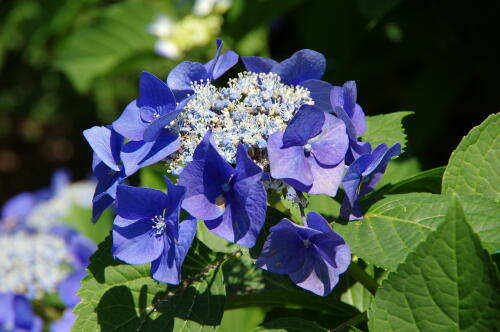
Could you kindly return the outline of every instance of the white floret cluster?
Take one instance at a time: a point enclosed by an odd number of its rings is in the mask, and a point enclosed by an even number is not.
[[[13,292],[23,294],[30,298],[39,298],[45,293],[55,291],[57,285],[69,275],[72,258],[64,241],[60,238],[50,234],[19,232],[15,234],[4,234],[0,235],[0,272],[1,279],[0,286],[0,293],[5,292]]]
[[[46,230],[52,227],[52,226],[61,224],[67,216],[72,208],[76,206],[84,208],[90,208],[92,205],[92,198],[95,187],[95,183],[91,181],[84,181],[80,182],[77,182],[64,187],[51,199],[38,204],[26,219],[26,224],[39,230]]]
[[[181,150],[170,160],[170,169],[173,174],[179,173],[183,166],[191,161],[195,149],[205,133],[211,128],[218,150],[229,163],[234,163],[238,144],[243,143],[251,150],[250,155],[255,154],[255,160],[262,166],[266,166],[266,160],[259,155],[266,147],[266,142],[269,135],[275,132],[284,130],[288,122],[303,104],[313,104],[309,90],[303,87],[283,84],[279,76],[273,73],[263,73],[241,72],[238,77],[228,80],[228,87],[217,88],[209,81],[193,82],[192,87],[194,92],[187,103],[183,111],[171,127],[181,138]]]

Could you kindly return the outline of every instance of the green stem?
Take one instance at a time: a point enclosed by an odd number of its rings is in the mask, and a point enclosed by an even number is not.
[[[368,312],[364,311],[338,326],[334,328],[331,332],[341,332],[343,331],[350,326],[355,326],[368,320],[367,313]]]
[[[357,281],[361,283],[368,291],[374,295],[375,295],[376,291],[379,286],[378,282],[365,272],[357,263],[353,262],[349,265],[348,271],[349,275]]]

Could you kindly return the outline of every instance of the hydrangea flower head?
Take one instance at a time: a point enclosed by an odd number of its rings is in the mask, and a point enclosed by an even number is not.
[[[265,243],[260,256],[257,261],[257,266],[274,273],[283,274],[288,274],[291,280],[300,287],[324,297],[330,293],[338,282],[340,274],[346,271],[351,261],[350,249],[342,237],[333,230],[322,216],[314,212],[310,212],[307,216],[307,226],[300,226],[285,218],[276,225],[270,228],[270,234]]]
[[[228,164],[215,148],[210,130],[195,150],[193,160],[182,172],[179,179],[179,184],[187,187],[186,196],[181,206],[194,217],[205,221],[206,226],[214,233],[229,241],[247,247],[253,247],[265,220],[267,201],[265,189],[260,181],[262,176],[262,169],[249,158],[246,148],[241,143],[238,147],[235,168]]]
[[[389,148],[385,144],[381,144],[372,152],[361,156],[350,165],[342,181],[343,188],[346,194],[342,204],[341,215],[345,220],[355,220],[362,219],[363,216],[359,202],[359,197],[373,190],[380,180],[391,158],[401,153],[401,145],[398,143]]]
[[[11,332],[41,332],[43,328],[43,323],[40,318],[35,316],[30,302],[25,296],[13,293],[0,293],[0,331]]]
[[[153,278],[158,281],[170,284],[179,284],[181,267],[196,232],[197,221],[191,217],[179,223],[180,205],[185,193],[185,188],[171,184],[167,178],[168,195],[159,190],[147,188],[133,187],[119,184],[117,192],[117,215],[113,227],[113,256],[129,264],[143,264],[152,262],[151,269]]]
[[[267,149],[270,163],[271,177],[278,179],[283,179],[292,186],[299,190],[313,194],[324,194],[335,196],[344,171],[344,158],[348,145],[348,139],[343,121],[329,114],[314,106],[304,105],[291,121],[284,132],[276,132],[269,137]]]
[[[193,94],[185,106],[183,111],[172,127],[180,135],[182,150],[172,159],[172,166],[183,166],[191,161],[195,148],[208,130],[212,130],[215,145],[229,163],[234,163],[238,145],[242,143],[260,155],[255,158],[261,166],[266,166],[267,162],[263,157],[267,139],[269,135],[277,131],[284,130],[287,124],[302,105],[313,103],[307,89],[283,84],[278,75],[272,73],[266,74],[243,72],[236,78],[229,80],[228,87],[217,88],[209,82],[193,83]]]

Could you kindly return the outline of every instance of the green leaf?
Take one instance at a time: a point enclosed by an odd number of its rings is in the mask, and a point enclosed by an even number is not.
[[[388,195],[389,194],[399,194],[417,192],[425,192],[437,194],[441,193],[441,185],[443,174],[446,171],[444,166],[425,171],[410,177],[386,187],[382,188],[378,191],[378,194]]]
[[[294,291],[274,290],[264,291],[256,293],[252,293],[244,295],[232,296],[227,297],[225,305],[226,309],[233,309],[251,307],[276,307],[299,308],[312,310],[318,313],[323,313],[340,317],[350,318],[359,313],[355,308],[350,305],[346,304],[331,297],[320,297],[302,290],[298,289]]]
[[[388,164],[385,172],[382,178],[377,185],[377,187],[381,187],[387,184],[396,183],[413,176],[422,171],[418,159],[413,157],[404,160],[398,159],[392,161]]]
[[[294,317],[290,317],[288,318],[283,318],[270,322],[262,324],[262,326],[254,330],[254,332],[265,332],[263,331],[272,332],[328,332],[328,330],[322,327],[314,322]]]
[[[376,203],[366,212],[363,220],[350,222],[345,225],[335,224],[334,228],[343,236],[350,247],[353,254],[361,258],[368,263],[393,271],[405,260],[407,255],[417,247],[433,231],[443,222],[447,207],[446,196],[423,193],[413,193],[390,196]],[[493,202],[478,197],[468,196],[464,201],[464,209],[471,226],[483,242],[484,247],[492,253],[498,252],[500,248],[500,225],[497,221],[500,214],[500,206]]]
[[[76,88],[82,92],[88,91],[90,85],[95,78],[109,72],[123,61],[142,52],[152,52],[154,45],[155,38],[146,32],[146,26],[153,21],[155,13],[154,8],[144,3],[131,2],[113,4],[102,11],[98,20],[76,31],[61,45],[55,61],[55,66],[65,72]]]
[[[215,331],[222,318],[225,294],[225,290],[221,266],[214,261],[215,256],[209,253],[208,249],[198,241],[195,242],[189,252],[183,267],[183,277],[184,283],[180,286],[170,286],[154,281],[150,275],[150,264],[138,265],[128,265],[113,259],[111,252],[111,236],[101,243],[96,253],[92,256],[87,275],[82,282],[82,286],[78,293],[82,300],[74,310],[77,317],[71,332],[98,331],[108,332],[125,331],[198,331]]]
[[[254,330],[264,319],[267,311],[262,308],[254,307],[249,308],[245,308],[241,309],[229,310],[225,311],[224,314],[221,325],[220,326],[218,332],[250,332]]]
[[[399,268],[397,272],[391,274],[378,291],[369,312],[369,327],[372,332],[402,331],[406,332],[419,331],[495,331],[500,325],[500,317],[498,313],[500,295],[495,288],[497,282],[489,257],[482,247],[477,237],[467,223],[462,209],[455,196],[446,214],[446,221],[415,250]]]
[[[448,166],[443,178],[443,193],[455,192],[459,195],[479,195],[500,203],[500,113],[494,115],[490,115],[483,123],[478,126],[473,128],[462,140],[455,151],[451,155]]]
[[[366,117],[367,126],[367,130],[362,136],[363,141],[371,143],[373,149],[374,148],[383,143],[390,146],[400,142],[402,151],[404,151],[406,144],[406,135],[402,123],[402,119],[414,113],[409,111],[401,111],[397,112]]]
[[[361,283],[357,282],[350,277],[344,278],[346,287],[348,287],[346,291],[342,293],[340,298],[342,302],[346,303],[356,308],[361,312],[366,311],[370,304],[373,296]],[[365,270],[369,276],[374,277],[374,271],[373,266],[367,266]],[[351,263],[351,267],[354,263]]]
[[[153,188],[164,191],[167,189],[165,180],[164,176],[166,175],[166,168],[163,163],[157,163],[159,164],[152,165],[141,169],[139,173],[140,177],[140,186],[144,187]]]

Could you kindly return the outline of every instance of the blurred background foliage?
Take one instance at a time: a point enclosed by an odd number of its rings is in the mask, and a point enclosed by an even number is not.
[[[242,55],[260,55],[282,60],[301,48],[311,48],[326,55],[328,65],[325,80],[338,85],[348,80],[356,80],[358,87],[358,101],[369,115],[412,109],[416,113],[405,120],[409,141],[402,171],[394,169],[394,174],[417,171],[446,164],[452,150],[469,130],[500,107],[500,75],[497,16],[500,11],[500,1],[477,1],[472,5],[467,1],[396,0],[233,0],[230,8],[224,15],[224,22],[219,36],[230,47]],[[122,1],[100,0],[3,0],[0,6],[0,202],[16,193],[46,186],[54,169],[62,167],[71,168],[76,179],[86,177],[90,171],[91,153],[81,134],[82,130],[95,125],[109,124],[119,115],[127,103],[137,97],[137,85],[141,70],[146,70],[164,78],[177,62],[161,57],[154,52],[155,37],[147,32],[147,27],[160,13],[179,19],[190,13],[194,1],[184,0],[128,0]],[[192,49],[183,59],[204,62],[214,54],[215,42],[210,42],[205,46]]]

